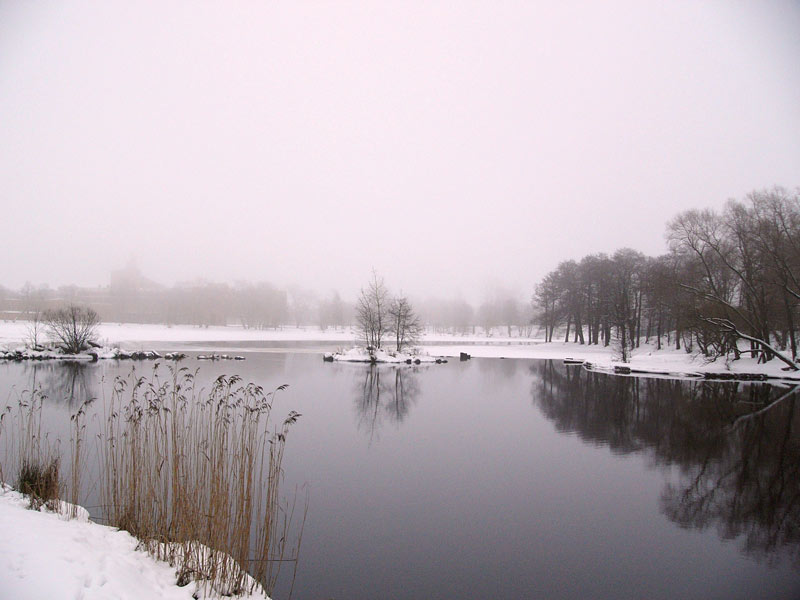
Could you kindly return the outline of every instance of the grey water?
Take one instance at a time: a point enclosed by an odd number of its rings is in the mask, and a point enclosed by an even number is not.
[[[760,383],[717,383],[609,376],[552,361],[483,359],[428,366],[374,366],[325,362],[307,345],[271,347],[246,349],[244,362],[201,362],[192,356],[180,364],[199,371],[199,385],[209,385],[219,374],[237,374],[268,389],[289,383],[289,388],[277,395],[272,413],[276,421],[293,409],[303,414],[289,434],[284,463],[284,493],[307,485],[310,501],[292,597],[303,599],[484,598],[800,598],[800,406],[791,393],[766,411],[761,409],[790,391]],[[107,361],[94,364],[0,363],[0,404],[34,385],[48,393],[46,424],[64,435],[70,416],[87,397],[101,398],[115,376],[130,373],[132,363]],[[290,567],[272,597],[286,598],[291,580]],[[151,363],[137,363],[137,375],[151,372]]]

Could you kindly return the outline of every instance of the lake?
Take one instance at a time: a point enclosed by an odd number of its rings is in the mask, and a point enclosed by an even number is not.
[[[302,599],[481,598],[800,598],[800,408],[793,394],[762,413],[751,414],[790,390],[759,383],[723,383],[609,376],[552,361],[481,359],[439,365],[398,367],[322,362],[320,345],[207,345],[181,347],[193,354],[210,349],[245,354],[246,362],[200,362],[191,357],[180,364],[199,371],[205,386],[220,374],[237,374],[268,389],[290,384],[276,399],[272,416],[276,422],[292,409],[303,414],[289,434],[284,464],[286,493],[307,484],[310,500],[293,597]],[[70,415],[86,397],[101,397],[115,376],[129,373],[133,363],[108,361],[92,364],[0,363],[0,401],[12,401],[21,390],[40,385],[49,396],[44,423],[57,437],[66,433]],[[291,577],[290,572],[272,596],[284,599]],[[152,363],[136,363],[137,374],[149,374]]]

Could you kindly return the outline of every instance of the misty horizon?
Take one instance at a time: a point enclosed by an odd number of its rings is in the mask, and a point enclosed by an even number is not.
[[[720,209],[728,199],[777,185],[794,189],[800,162],[800,38],[800,8],[796,3],[664,5],[618,2],[615,10],[586,3],[562,8],[525,3],[448,5],[262,4],[51,3],[6,2],[0,8],[0,124],[6,260],[0,273],[0,285],[105,286],[111,273],[133,260],[145,276],[168,286],[180,281],[268,281],[283,289],[296,287],[353,298],[375,268],[392,288],[413,296],[464,297],[475,303],[497,288],[528,298],[536,282],[561,261],[629,246],[653,257],[666,251],[664,223],[690,208]]]

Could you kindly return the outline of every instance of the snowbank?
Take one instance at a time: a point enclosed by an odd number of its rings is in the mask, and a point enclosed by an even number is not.
[[[62,513],[28,510],[28,501],[18,492],[2,487],[0,493],[0,599],[53,600],[81,598],[85,600],[140,600],[145,599],[192,600],[196,585],[177,586],[175,569],[165,562],[156,560],[139,548],[139,542],[127,532],[90,522],[84,509],[76,506],[77,518],[68,520],[70,505],[62,502]],[[253,594],[242,598],[263,599],[264,595]]]

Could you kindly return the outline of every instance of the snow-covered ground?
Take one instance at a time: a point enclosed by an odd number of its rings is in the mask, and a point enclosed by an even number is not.
[[[351,329],[328,329],[323,331],[316,327],[287,327],[279,329],[256,330],[233,326],[215,326],[204,328],[183,325],[170,327],[158,325],[102,323],[99,329],[99,340],[106,346],[118,345],[130,349],[188,343],[204,343],[212,350],[214,343],[228,342],[264,342],[265,346],[272,342],[320,342],[330,346],[353,347],[357,334]],[[436,357],[458,357],[462,351],[474,357],[533,359],[573,359],[591,362],[596,369],[612,370],[618,363],[613,347],[591,346],[560,342],[543,343],[541,339],[515,337],[426,333],[421,340],[420,353]],[[646,344],[634,351],[629,366],[638,371],[686,376],[708,373],[761,373],[770,377],[792,380],[800,378],[800,373],[783,371],[785,364],[776,359],[766,364],[759,364],[751,358],[728,362],[721,359],[711,362],[699,355],[672,349],[656,350],[654,346]],[[0,348],[16,348],[27,338],[28,325],[25,321],[0,322]]]
[[[696,353],[690,353],[672,348],[657,350],[654,344],[643,344],[640,348],[633,350],[630,362],[624,365],[641,374],[648,373],[678,377],[700,376],[706,373],[763,374],[770,378],[794,381],[800,380],[800,372],[784,372],[785,363],[775,359],[766,364],[758,364],[756,360],[748,357],[735,361],[720,359],[712,361]],[[475,357],[486,357],[516,359],[548,359],[561,360],[570,358],[591,363],[592,369],[613,372],[615,366],[623,366],[613,347],[581,345],[570,342],[552,342],[524,345],[450,345],[444,346],[426,345],[421,348],[434,356],[457,357],[463,352]]]
[[[337,329],[329,328],[323,331],[318,327],[311,326],[301,327],[284,327],[277,329],[248,329],[238,326],[218,326],[200,327],[185,325],[170,326],[149,324],[134,324],[102,323],[98,330],[99,341],[105,345],[138,345],[149,342],[184,342],[289,341],[314,341],[352,344],[358,335],[351,328]],[[501,343],[527,341],[536,341],[525,338],[498,336],[487,337],[482,335],[458,335],[427,333],[424,338],[426,342],[439,343],[459,342],[466,343]],[[29,324],[25,321],[1,321],[0,326],[0,346],[19,345],[28,337]]]
[[[196,588],[194,584],[177,587],[175,569],[162,561],[156,561],[143,550],[137,549],[138,541],[127,532],[90,522],[86,510],[80,509],[75,520],[54,512],[29,510],[27,500],[19,493],[4,487],[0,489],[0,598],[13,600],[143,600],[147,599],[172,600],[192,600]],[[254,594],[243,598],[265,598]]]

